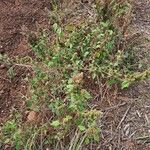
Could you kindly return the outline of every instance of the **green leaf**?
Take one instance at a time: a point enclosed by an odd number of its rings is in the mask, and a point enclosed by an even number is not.
[[[60,35],[61,35],[62,31],[61,28],[58,28],[57,30],[57,34]]]
[[[88,51],[84,53],[84,57],[86,57],[90,54],[89,53]]]
[[[97,142],[99,142],[100,138],[98,134],[97,134],[95,135],[94,136],[94,140]]]
[[[63,120],[65,122],[67,122],[72,119],[72,116],[67,115]]]
[[[121,88],[124,89],[124,88],[128,88],[130,84],[129,81],[126,80],[122,82]]]
[[[90,139],[88,138],[85,139],[85,144],[89,144],[90,143]]]
[[[16,75],[14,70],[12,66],[8,71],[8,75],[11,80],[15,75]]]
[[[109,86],[111,86],[116,83],[118,82],[114,79],[111,79],[109,80],[108,81]]]
[[[29,100],[27,102],[27,107],[30,108],[32,107],[33,103],[33,101]]]
[[[51,125],[56,128],[57,127],[60,125],[60,121],[58,120],[56,120],[52,122]]]
[[[54,62],[50,61],[48,63],[48,67],[50,67],[54,65]]]
[[[81,93],[84,97],[84,98],[88,99],[92,98],[89,92],[87,92],[84,88],[83,90],[82,88]]]
[[[101,22],[101,25],[106,28],[106,26],[107,28],[109,24],[107,23],[109,22]]]
[[[54,25],[53,23],[53,28],[55,32],[56,32],[58,28],[58,24],[56,22]]]
[[[45,145],[49,144],[49,141],[47,140],[45,141],[44,142]]]
[[[19,142],[16,142],[15,149],[16,150],[20,150],[21,146]]]
[[[66,30],[70,32],[74,31],[76,29],[75,25],[71,24],[70,24],[66,26],[65,29]]]
[[[73,91],[74,87],[74,85],[70,84],[68,85],[67,86],[67,91],[69,92]]]
[[[78,125],[79,130],[81,131],[85,131],[86,130],[85,126],[81,125]]]

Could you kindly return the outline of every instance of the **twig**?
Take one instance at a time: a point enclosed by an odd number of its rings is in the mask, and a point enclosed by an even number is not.
[[[31,65],[19,64],[14,64],[15,66],[19,66],[29,68],[33,68],[33,66]]]
[[[118,141],[117,146],[118,144],[118,149],[120,149],[121,138],[120,131],[119,129],[118,137]]]
[[[145,118],[148,124],[150,125],[150,121],[147,115],[148,114],[145,114]]]
[[[129,139],[133,137],[133,134],[134,136],[137,131],[134,131],[129,137]]]
[[[150,139],[150,136],[145,136],[141,137],[137,137],[136,140],[141,140]]]
[[[102,111],[106,111],[118,108],[119,107],[123,106],[127,104],[127,102],[123,102],[123,103],[110,107],[103,109],[102,110]]]
[[[116,129],[117,130],[118,130],[122,123],[125,119],[131,107],[131,104],[126,111],[124,115],[118,125]]]

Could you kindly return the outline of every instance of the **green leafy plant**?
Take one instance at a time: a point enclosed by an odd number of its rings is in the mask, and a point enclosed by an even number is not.
[[[91,24],[91,22],[69,31],[66,29],[65,25],[61,26],[60,22],[55,22],[53,25],[53,30],[51,34],[53,37],[49,43],[47,34],[43,32],[41,34],[35,43],[29,43],[35,53],[36,57],[32,62],[33,76],[28,80],[29,86],[26,104],[28,110],[33,111],[39,114],[39,119],[35,120],[35,124],[31,124],[23,123],[21,132],[16,129],[16,123],[7,125],[1,130],[6,131],[11,128],[16,130],[15,134],[15,138],[11,139],[14,145],[16,141],[20,141],[20,145],[26,149],[38,149],[38,144],[43,148],[46,144],[53,149],[63,149],[76,150],[81,149],[83,145],[89,144],[91,141],[98,142],[100,139],[100,129],[97,123],[102,114],[101,111],[91,107],[90,104],[93,99],[93,94],[90,89],[91,87],[86,88],[87,79],[97,85],[101,83],[112,89],[116,86],[120,89],[128,88],[133,83],[137,80],[143,79],[149,76],[149,70],[142,72],[134,70],[138,65],[138,63],[134,62],[134,56],[131,52],[131,49],[126,42],[124,35],[127,27],[128,15],[126,12],[130,12],[130,5],[125,1],[121,0],[113,1],[115,0],[105,1],[101,0],[96,2],[93,6],[96,10],[98,18],[96,23]],[[40,135],[42,136],[39,142]]]

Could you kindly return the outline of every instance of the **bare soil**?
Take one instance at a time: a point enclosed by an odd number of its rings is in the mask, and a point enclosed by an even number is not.
[[[103,101],[99,102],[103,108],[101,108],[103,112],[103,117],[101,121],[102,127],[102,138],[98,149],[103,150],[149,150],[150,148],[150,81],[148,80],[134,85],[128,90],[123,92],[118,96],[117,100],[113,101],[115,98],[112,97],[111,103],[107,104],[107,103]],[[49,2],[49,0],[0,0],[0,54],[7,54],[11,58],[21,57],[33,55],[27,43],[27,38],[24,32],[35,32],[41,28],[49,28],[49,22],[47,10],[53,9]],[[0,62],[0,123],[6,120],[10,115],[13,109],[15,109],[23,107],[22,95],[25,95],[26,91],[26,84],[23,79],[27,76],[30,71],[28,68],[17,66],[14,68],[15,72],[15,77],[12,79],[9,78],[7,73],[9,68],[6,64]],[[133,20],[131,24],[131,30],[133,33],[137,32],[141,34],[141,39],[135,50],[137,56],[141,59],[145,66],[145,68],[150,67],[150,0],[135,0],[134,3]],[[87,11],[85,11],[87,16],[88,11],[87,7],[85,7]],[[78,20],[74,20],[75,22]]]
[[[0,3],[0,53],[3,54],[7,54],[11,59],[16,58],[17,56],[21,57],[26,56],[31,54],[31,52],[27,44],[27,39],[24,32],[31,32],[35,31],[39,28],[48,28],[48,16],[45,12],[46,9],[51,9],[51,6],[49,0],[1,0]],[[26,88],[24,81],[22,80],[27,74],[28,73],[28,69],[23,67],[16,67],[14,68],[15,72],[15,76],[12,81],[8,77],[7,72],[9,68],[6,64],[0,63],[0,122],[8,116],[9,116],[11,109],[21,105],[20,99],[20,95],[25,94]]]

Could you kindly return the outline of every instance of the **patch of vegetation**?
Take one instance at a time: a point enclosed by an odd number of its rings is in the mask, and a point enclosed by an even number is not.
[[[48,37],[43,31],[37,41],[31,43],[31,46],[37,57],[32,61],[33,77],[28,79],[29,87],[28,94],[26,98],[27,115],[25,121],[20,115],[16,117],[17,112],[12,116],[10,120],[4,124],[1,130],[2,135],[1,138],[5,143],[13,145],[16,150],[23,149],[27,150],[34,149],[43,149],[49,147],[53,149],[60,149],[77,150],[82,149],[83,145],[89,144],[91,141],[99,142],[100,138],[100,128],[97,122],[100,118],[102,113],[90,106],[89,102],[92,102],[94,94],[90,90],[91,86],[86,87],[87,81],[94,82],[95,86],[100,86],[99,83],[101,83],[112,89],[116,86],[120,89],[124,89],[137,80],[146,78],[149,74],[149,71],[142,72],[136,72],[134,68],[138,67],[138,63],[134,61],[135,59],[131,48],[126,41],[125,33],[128,20],[128,14],[125,12],[130,12],[130,5],[125,1],[116,1],[112,0],[108,1],[95,2],[93,5],[97,13],[97,23],[87,23],[78,27],[66,26],[59,24],[59,22],[53,24],[53,30],[51,43],[48,43]]]

